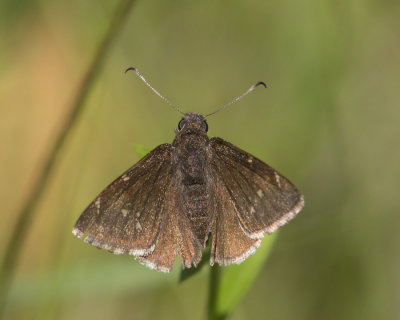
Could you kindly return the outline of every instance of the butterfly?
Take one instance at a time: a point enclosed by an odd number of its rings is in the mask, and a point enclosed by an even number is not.
[[[165,272],[170,272],[177,255],[185,269],[195,266],[200,262],[203,248],[211,241],[210,264],[228,265],[242,262],[259,247],[264,234],[270,234],[296,216],[304,205],[303,197],[296,187],[284,176],[257,158],[220,138],[207,138],[208,126],[206,117],[196,113],[183,113],[151,87],[136,68],[129,68],[137,73],[148,86],[174,108],[183,114],[176,131],[176,136],[172,144],[163,144],[158,146],[109,185],[93,200],[79,218],[73,229],[73,234],[94,246],[118,254],[128,254],[133,256],[149,268]],[[238,100],[263,82],[259,82],[231,103]],[[225,108],[229,103],[218,110]]]

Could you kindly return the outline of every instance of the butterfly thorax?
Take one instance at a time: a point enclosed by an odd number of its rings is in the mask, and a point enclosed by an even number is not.
[[[209,230],[208,226],[209,222],[210,194],[209,172],[207,155],[210,153],[206,150],[208,147],[208,139],[203,122],[204,120],[201,115],[192,114],[184,118],[185,122],[182,129],[177,134],[173,144],[173,165],[176,169],[176,174],[178,175],[182,197],[182,204],[187,217],[190,221],[193,230],[199,240],[203,245],[205,243]]]

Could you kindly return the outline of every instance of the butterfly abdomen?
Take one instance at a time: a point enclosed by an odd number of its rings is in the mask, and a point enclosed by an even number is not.
[[[183,197],[186,216],[187,216],[191,223],[192,228],[198,239],[203,244],[205,243],[208,232],[210,199],[208,191],[205,184],[194,184],[196,185],[187,186]]]
[[[191,224],[192,230],[200,242],[204,244],[208,233],[210,198],[209,184],[207,179],[208,165],[206,147],[208,138],[205,136],[192,136],[190,140],[188,134],[181,138],[181,143],[180,147],[177,151],[181,183],[182,197],[185,213]]]

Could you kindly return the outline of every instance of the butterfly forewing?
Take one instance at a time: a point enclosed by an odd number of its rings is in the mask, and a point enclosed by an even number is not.
[[[304,204],[303,198],[298,190],[291,182],[276,171],[261,161],[242,150],[227,142],[219,138],[211,138],[210,143],[214,155],[212,163],[216,176],[225,187],[235,208],[235,212],[241,227],[247,236],[253,239],[259,239],[263,237],[264,233],[271,233],[294,217],[300,211]]]
[[[137,256],[145,255],[153,251],[159,234],[166,191],[170,184],[171,176],[171,145],[165,144],[158,147],[152,151],[140,161],[113,182],[95,199],[81,215],[74,227],[74,234],[80,238],[87,233],[85,241],[97,247],[117,253],[127,253]]]

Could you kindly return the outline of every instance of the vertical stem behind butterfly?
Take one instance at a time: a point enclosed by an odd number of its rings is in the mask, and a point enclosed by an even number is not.
[[[44,163],[42,171],[33,185],[27,200],[18,214],[17,222],[12,233],[0,266],[0,317],[1,319],[6,304],[7,292],[10,286],[17,259],[23,245],[25,237],[37,206],[42,197],[58,157],[67,137],[81,112],[85,102],[104,61],[106,55],[109,51],[113,42],[127,19],[135,0],[121,0],[117,5],[109,27],[101,41],[89,66],[77,93],[69,114],[54,143]]]
[[[226,317],[226,315],[221,315],[217,313],[218,299],[220,286],[221,276],[221,269],[219,265],[215,264],[214,266],[210,266],[209,281],[209,286],[208,309],[208,320],[224,320]]]

